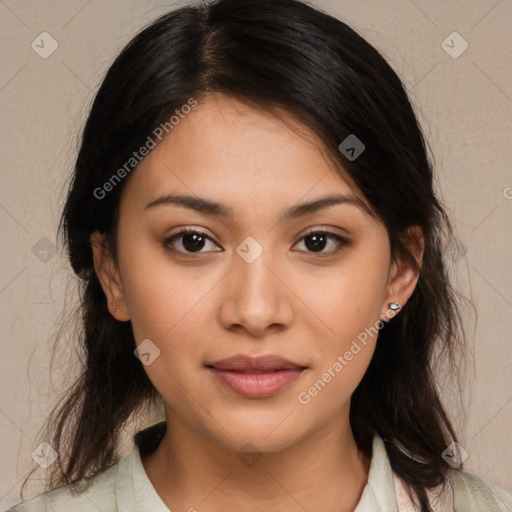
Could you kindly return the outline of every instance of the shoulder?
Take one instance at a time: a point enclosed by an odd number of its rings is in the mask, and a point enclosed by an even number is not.
[[[71,512],[115,512],[119,510],[158,511],[168,511],[148,479],[141,462],[140,456],[151,452],[162,438],[166,428],[166,421],[151,426],[137,433],[134,438],[134,444],[131,450],[122,457],[119,461],[102,472],[91,477],[84,479],[84,486],[77,485],[75,489],[70,485],[61,486],[31,499],[15,505],[5,512]]]
[[[472,474],[454,470],[449,473],[453,488],[454,498],[454,505],[455,511],[472,511],[491,510],[494,512],[510,512],[512,509],[512,494],[508,491]]]
[[[71,510],[74,512],[89,512],[101,510],[103,512],[112,512],[117,511],[116,501],[115,497],[119,463],[117,463],[106,470],[88,479],[84,479],[84,486],[77,485],[75,489],[70,485],[63,485],[31,499],[22,502],[12,507],[4,512],[68,512]]]

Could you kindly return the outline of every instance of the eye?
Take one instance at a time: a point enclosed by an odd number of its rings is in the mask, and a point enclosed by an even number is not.
[[[347,247],[351,245],[351,242],[346,238],[323,229],[314,229],[302,237],[299,244],[304,242],[307,251],[316,254],[321,257],[324,257],[332,255],[340,251],[343,247]],[[329,240],[331,243],[331,250],[324,251],[325,247],[329,247]]]
[[[207,244],[210,242],[212,246],[209,250],[217,252],[222,250],[205,233],[191,228],[186,228],[166,239],[164,245],[171,250],[177,252],[184,254],[190,254],[208,252]],[[350,246],[351,242],[347,239],[335,233],[322,229],[314,229],[302,237],[299,243],[304,243],[307,252],[311,252],[320,257],[325,257],[330,256],[338,252],[344,247]],[[332,249],[325,251],[324,249],[330,245]]]
[[[186,228],[165,240],[164,245],[174,251],[187,254],[188,253],[193,253],[208,252],[201,250],[206,246],[208,241],[212,243],[214,252],[221,249],[214,249],[217,247],[211,238],[204,233],[194,229]]]

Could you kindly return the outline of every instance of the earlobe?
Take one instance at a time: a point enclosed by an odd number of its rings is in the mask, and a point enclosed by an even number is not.
[[[130,319],[125,300],[123,288],[118,269],[114,262],[106,243],[105,235],[97,231],[90,235],[90,240],[93,256],[94,268],[106,297],[109,310],[113,317],[120,321],[126,321]]]

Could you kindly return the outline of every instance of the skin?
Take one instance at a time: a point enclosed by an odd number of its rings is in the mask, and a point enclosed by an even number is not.
[[[289,221],[281,218],[287,208],[334,193],[365,198],[347,179],[340,176],[315,133],[282,112],[278,118],[261,109],[218,94],[210,94],[148,155],[130,177],[121,197],[118,237],[118,266],[111,258],[98,231],[91,236],[96,271],[108,300],[109,310],[118,321],[131,321],[137,345],[149,338],[161,353],[145,370],[164,400],[168,432],[154,453],[142,460],[147,475],[165,504],[173,510],[223,511],[227,509],[258,511],[353,511],[368,479],[369,461],[357,448],[349,422],[350,398],[371,360],[378,336],[370,337],[360,352],[306,405],[298,402],[298,394],[309,389],[350,347],[354,338],[382,318],[392,318],[387,303],[395,301],[404,306],[417,285],[418,273],[407,261],[392,261],[386,227],[362,209],[348,204],[334,205]],[[276,354],[308,368],[297,381],[274,396],[256,399],[241,397],[217,383],[204,365],[240,353],[254,356]],[[168,193],[182,193],[220,202],[233,210],[232,218],[204,214],[179,205],[167,204],[146,208],[154,200]],[[197,254],[188,252],[183,237],[165,242],[184,227],[194,228],[208,236]],[[329,236],[316,252],[306,235],[318,227],[347,238],[351,245],[344,246]],[[235,249],[250,235],[264,251],[250,264],[240,257]],[[419,227],[412,227],[409,248],[421,266],[423,241]],[[252,450],[258,455],[251,464],[244,464],[239,454]]]

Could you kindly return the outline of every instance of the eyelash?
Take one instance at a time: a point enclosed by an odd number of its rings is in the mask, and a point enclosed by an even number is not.
[[[312,251],[299,251],[302,252],[308,252],[316,257],[322,258],[332,256],[338,253],[345,247],[349,247],[352,245],[351,241],[344,237],[337,234],[321,228],[313,229],[301,237],[298,243],[303,240],[316,234],[324,235],[335,240],[338,244],[338,248],[332,251],[316,253]],[[178,250],[170,246],[174,241],[188,234],[197,234],[215,243],[212,239],[203,232],[192,228],[185,228],[166,239],[164,242],[165,247],[175,253],[190,255],[202,254],[202,252],[190,252]]]

